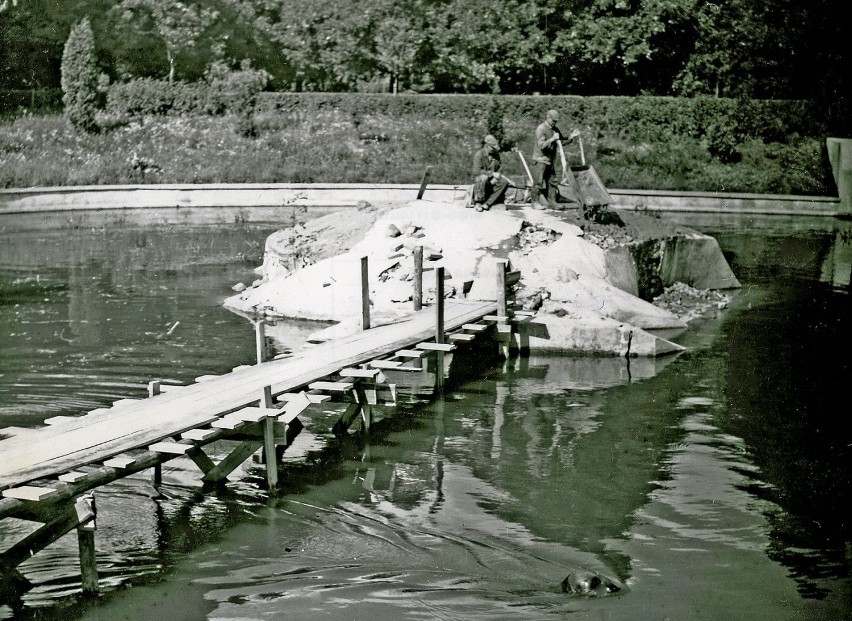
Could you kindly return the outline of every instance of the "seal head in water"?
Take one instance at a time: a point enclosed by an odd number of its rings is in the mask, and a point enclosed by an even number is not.
[[[606,577],[591,571],[578,570],[571,573],[561,582],[562,592],[590,596],[604,596],[620,591],[620,587]]]

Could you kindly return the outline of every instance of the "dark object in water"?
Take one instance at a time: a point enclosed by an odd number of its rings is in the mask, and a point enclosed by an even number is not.
[[[604,596],[618,592],[622,589],[609,579],[594,572],[581,570],[570,573],[561,583],[562,592],[590,596]]]

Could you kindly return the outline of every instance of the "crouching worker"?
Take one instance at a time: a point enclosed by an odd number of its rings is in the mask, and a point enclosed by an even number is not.
[[[483,145],[475,154],[473,160],[473,174],[474,178],[473,193],[473,206],[478,211],[488,210],[494,205],[502,201],[510,182],[500,171],[501,163],[499,142],[490,134],[483,139]]]

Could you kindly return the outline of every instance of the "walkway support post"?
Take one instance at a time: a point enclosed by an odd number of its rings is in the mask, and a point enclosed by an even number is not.
[[[96,508],[94,494],[87,494],[77,501],[75,509],[81,522],[77,527],[78,544],[81,570],[81,586],[84,594],[93,594],[98,592],[98,577],[95,552]]]
[[[265,362],[267,355],[265,333],[265,319],[259,319],[255,324],[256,349],[257,365]]]
[[[436,316],[436,343],[445,343],[444,324],[444,276],[445,272],[444,267],[435,267],[435,273],[436,277],[435,290]],[[437,364],[436,373],[436,389],[442,393],[444,386],[444,353],[438,350],[436,353]]]
[[[362,308],[362,329],[366,330],[370,329],[370,304],[369,291],[368,272],[369,268],[368,263],[369,259],[366,255],[361,258],[361,286]]]
[[[274,428],[275,418],[272,416],[266,416],[261,422],[263,434],[263,455],[266,466],[267,481],[270,492],[274,492],[278,485],[277,454],[274,435]],[[260,401],[260,406],[264,408],[275,409],[273,399],[271,386],[266,386],[263,390],[263,397]]]
[[[153,469],[153,476],[152,483],[155,488],[158,488],[162,483],[162,465],[158,462]],[[148,397],[150,398],[161,394],[161,382],[158,380],[153,380],[148,383]]]
[[[413,254],[414,260],[414,287],[413,298],[414,310],[418,311],[422,309],[422,298],[423,270],[423,245],[419,245],[414,248]]]
[[[508,317],[508,311],[506,289],[506,281],[507,261],[503,259],[498,259],[496,262],[496,277],[497,299],[497,315],[503,317]]]

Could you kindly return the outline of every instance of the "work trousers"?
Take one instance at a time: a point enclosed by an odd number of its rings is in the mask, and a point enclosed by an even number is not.
[[[473,201],[476,203],[482,203],[491,206],[501,201],[509,185],[509,181],[504,175],[495,181],[490,174],[480,174],[475,177],[473,189]]]
[[[555,172],[554,164],[534,161],[531,168],[533,183],[531,190],[531,198],[532,202],[538,202],[540,194],[544,195],[545,199],[555,202],[557,195],[557,188],[556,184],[553,180]]]

